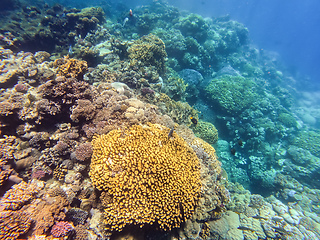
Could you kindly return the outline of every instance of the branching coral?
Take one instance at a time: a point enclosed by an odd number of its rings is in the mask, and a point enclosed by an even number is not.
[[[36,181],[32,181],[30,184],[26,184],[28,183],[22,181],[22,182],[13,186],[12,189],[8,190],[3,197],[0,202],[2,206],[3,206],[5,210],[16,210],[21,208],[24,204],[32,199],[36,193],[38,193],[43,186]]]
[[[199,161],[195,154],[185,141],[174,132],[169,136],[170,129],[162,126],[149,124],[149,126],[140,126],[136,125],[125,131],[115,130],[105,135],[96,136],[92,141],[93,153],[89,174],[94,186],[101,191],[103,204],[105,208],[105,222],[109,231],[121,230],[128,224],[143,225],[156,223],[163,229],[168,230],[179,227],[181,223],[192,216],[201,188]]]
[[[10,239],[14,240],[18,238],[19,236],[20,235],[26,233],[29,229],[31,225],[31,221],[25,213],[21,211],[4,211],[0,212],[0,239]]]
[[[145,36],[140,39],[135,41],[134,44],[130,47],[128,51],[130,60],[132,65],[151,66],[155,66],[159,74],[163,74],[165,71],[165,59],[167,56],[165,49],[165,46],[162,40],[156,36],[151,34],[150,34],[146,36]]]
[[[60,221],[55,223],[51,230],[51,233],[54,237],[59,238],[64,237],[70,234],[73,230],[74,229],[72,225],[68,222],[64,221]]]
[[[58,75],[70,78],[82,79],[84,75],[88,68],[87,63],[84,61],[77,60],[72,58],[64,57],[66,58],[63,58],[55,60],[54,65],[54,66],[58,67]]]
[[[14,170],[10,169],[8,162],[9,161],[14,159],[14,157],[13,155],[17,145],[16,138],[12,136],[8,137],[2,138],[0,140],[0,150],[1,148],[0,155],[0,186],[7,180],[12,173],[13,171]]]

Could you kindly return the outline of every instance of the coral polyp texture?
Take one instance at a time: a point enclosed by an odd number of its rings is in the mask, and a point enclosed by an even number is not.
[[[185,141],[174,132],[170,135],[170,128],[155,124],[150,124],[146,126],[135,125],[126,130],[114,130],[105,135],[95,136],[92,141],[93,152],[89,174],[93,184],[98,190],[103,191],[101,198],[104,208],[106,231],[121,231],[126,225],[131,224],[142,226],[146,224],[158,224],[161,229],[168,230],[179,227],[181,223],[192,216],[201,190],[200,167],[198,158]]]
[[[136,64],[144,66],[154,66],[159,74],[163,74],[165,71],[165,59],[167,56],[165,49],[165,45],[162,40],[153,34],[148,34],[150,35],[145,36],[140,39],[135,41],[129,49],[128,51],[130,60],[132,65],[136,65]]]
[[[64,221],[59,221],[61,222],[56,222],[54,226],[52,227],[51,232],[52,235],[57,238],[64,237],[68,235],[74,229],[72,225],[68,222]]]
[[[67,57],[66,57],[59,59],[55,60],[54,65],[58,67],[58,75],[67,77],[82,79],[83,76],[87,70],[88,66],[86,61],[82,61],[75,59]]]
[[[1,212],[0,213],[0,239],[16,239],[22,234],[26,233],[29,229],[31,225],[31,219],[23,212],[7,211],[3,211]]]

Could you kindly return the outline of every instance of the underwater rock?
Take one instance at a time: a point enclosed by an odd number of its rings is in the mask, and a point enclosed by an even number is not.
[[[198,86],[201,82],[203,79],[203,78],[202,74],[197,71],[193,69],[183,69],[182,71],[178,72],[179,76],[184,79],[184,80],[187,84],[192,86],[193,85]]]

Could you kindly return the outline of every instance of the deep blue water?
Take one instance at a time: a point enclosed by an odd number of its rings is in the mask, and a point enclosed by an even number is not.
[[[251,0],[247,1],[231,0],[199,0],[201,1],[191,0],[187,1],[181,0],[173,0],[169,3],[180,8],[195,12],[207,17],[217,17],[223,15],[229,14],[231,18],[244,24],[249,30],[252,43],[262,48],[272,51],[276,51],[284,62],[290,72],[298,76],[310,76],[310,81],[319,85],[320,81],[320,15],[320,1],[316,0],[308,0],[304,1],[298,0],[285,1],[271,0]]]

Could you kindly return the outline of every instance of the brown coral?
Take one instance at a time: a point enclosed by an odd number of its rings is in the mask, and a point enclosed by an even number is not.
[[[91,95],[90,88],[87,83],[79,81],[74,78],[68,78],[60,76],[53,80],[49,81],[44,84],[40,87],[39,86],[39,91],[44,98],[57,102],[61,104],[73,104],[79,99],[90,99]]]
[[[135,41],[128,51],[130,60],[132,65],[147,66],[155,66],[159,74],[163,74],[165,71],[165,59],[167,56],[165,49],[165,45],[162,40],[153,34],[148,35],[143,37]]]
[[[0,202],[2,206],[5,210],[15,210],[19,209],[27,202],[34,198],[35,194],[39,192],[43,186],[38,182],[34,180],[29,184],[23,181],[18,184],[14,185],[11,189],[7,191],[3,197]]]
[[[22,211],[4,211],[0,212],[0,239],[10,239],[14,240],[16,239],[22,234],[26,233],[29,229],[31,225],[31,219]]]
[[[163,93],[162,93],[156,98],[155,98],[153,103],[159,107],[163,112],[167,114],[176,122],[180,124],[183,124],[190,125],[190,117],[197,119],[198,119],[198,111],[196,110],[187,103],[186,102],[176,101],[172,100],[169,96]]]
[[[117,130],[112,131],[106,135],[96,136],[93,140],[93,154],[89,173],[94,186],[103,192],[102,199],[105,209],[105,222],[108,230],[121,230],[128,224],[142,225],[156,223],[164,230],[179,227],[182,222],[191,217],[195,207],[201,188],[199,162],[195,154],[185,141],[174,132],[172,136],[168,136],[170,129],[162,126],[149,124],[149,126],[134,126],[125,131]]]
[[[88,69],[87,62],[74,59],[67,57],[66,57],[59,59],[55,60],[54,65],[56,67],[58,67],[58,75],[63,76],[67,78],[70,78],[83,79],[83,76],[87,70]]]
[[[81,143],[76,149],[74,153],[75,154],[75,158],[79,161],[85,161],[90,159],[92,155],[93,150],[91,144],[92,143]]]

